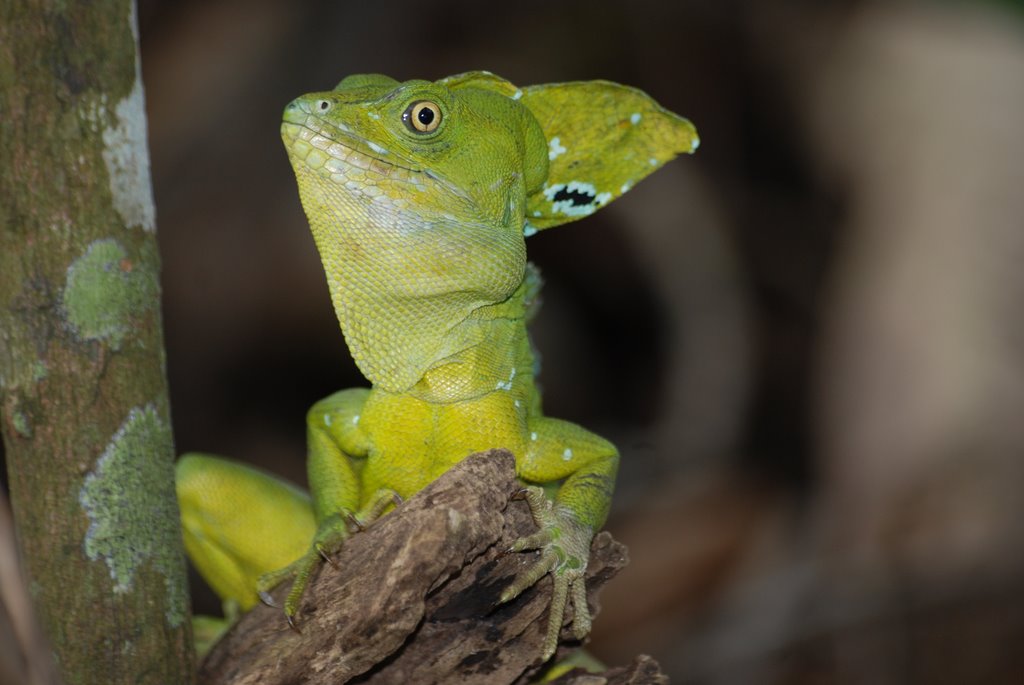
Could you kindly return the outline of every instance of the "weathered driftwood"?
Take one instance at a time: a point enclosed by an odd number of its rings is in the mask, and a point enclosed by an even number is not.
[[[260,606],[249,613],[217,644],[202,666],[199,680],[208,684],[375,683],[513,683],[537,674],[551,588],[547,578],[512,602],[495,608],[499,594],[517,572],[537,558],[531,554],[503,554],[513,539],[536,529],[525,502],[509,498],[518,490],[512,454],[500,449],[469,458],[410,500],[350,540],[330,565],[324,564],[311,582],[297,620],[301,632],[290,630],[280,609]],[[595,592],[627,562],[626,549],[603,532],[594,541],[588,579],[590,606],[596,614]],[[605,682],[630,683],[660,682],[656,663],[642,656],[633,665],[607,672]],[[279,587],[273,594],[280,604],[287,587]],[[572,674],[558,682],[574,682]]]

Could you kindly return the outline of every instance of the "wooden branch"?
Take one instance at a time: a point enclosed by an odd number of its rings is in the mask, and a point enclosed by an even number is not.
[[[501,449],[468,458],[413,498],[352,539],[334,559],[336,566],[324,564],[311,582],[298,617],[300,633],[290,630],[280,609],[260,606],[247,614],[214,648],[201,667],[200,682],[220,685],[359,682],[364,683],[511,683],[537,673],[551,592],[551,578],[545,578],[513,602],[494,608],[500,593],[516,573],[538,558],[535,554],[502,554],[514,538],[537,529],[524,502],[508,499],[518,490],[512,454]],[[596,591],[627,563],[626,549],[604,532],[595,537],[587,579],[591,609],[597,613]],[[273,596],[281,604],[287,587],[278,587]],[[630,672],[650,671],[650,661],[634,667]],[[618,682],[658,682],[626,679]]]

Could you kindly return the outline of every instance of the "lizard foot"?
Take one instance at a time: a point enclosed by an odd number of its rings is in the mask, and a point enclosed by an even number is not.
[[[312,573],[322,561],[326,561],[334,566],[332,555],[336,554],[351,535],[362,530],[379,517],[392,505],[401,504],[401,498],[393,490],[383,489],[377,492],[359,512],[342,511],[331,515],[320,522],[309,550],[289,565],[261,576],[257,581],[257,594],[264,603],[270,606],[277,606],[268,592],[289,578],[293,581],[284,602],[284,613],[290,627],[299,632],[295,617]]]
[[[590,632],[591,618],[586,597],[585,575],[593,533],[590,528],[580,523],[571,511],[559,507],[545,496],[544,491],[538,487],[532,486],[524,489],[523,494],[540,529],[537,533],[517,539],[510,548],[510,552],[539,549],[542,555],[536,563],[518,575],[499,597],[499,604],[512,600],[547,574],[552,573],[554,586],[542,656],[546,662],[556,650],[566,607],[571,600],[574,609],[573,622],[574,636],[581,641]]]

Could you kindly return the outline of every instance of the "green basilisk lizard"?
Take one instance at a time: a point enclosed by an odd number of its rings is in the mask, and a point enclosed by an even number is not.
[[[591,540],[608,514],[619,458],[614,445],[572,423],[543,416],[526,324],[535,310],[540,279],[526,259],[525,236],[590,215],[678,154],[694,152],[699,141],[692,123],[664,109],[639,90],[601,80],[519,88],[489,72],[471,72],[432,82],[417,80],[401,83],[382,75],[351,75],[332,90],[297,97],[284,111],[281,132],[326,275],[332,301],[351,354],[373,387],[343,390],[316,403],[307,414],[309,494],[242,465],[206,455],[185,455],[177,467],[177,486],[188,556],[222,599],[246,610],[278,582],[293,581],[283,608],[291,624],[312,570],[351,536],[352,523],[367,524],[472,453],[503,446],[516,454],[517,472],[539,531],[514,543],[512,551],[540,549],[540,557],[505,589],[500,601],[509,601],[549,572],[554,580],[543,658],[553,655],[568,601],[574,604],[574,634],[582,639],[591,629],[583,582]]]

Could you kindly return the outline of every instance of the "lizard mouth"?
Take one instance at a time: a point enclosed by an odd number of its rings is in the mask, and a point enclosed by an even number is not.
[[[387,174],[386,168],[392,167],[411,173],[420,173],[424,170],[417,165],[372,142],[368,141],[314,116],[303,113],[301,117],[287,117],[282,121],[281,132],[289,153],[295,155],[313,169],[321,167],[330,159],[365,170]],[[313,150],[319,150],[321,155],[310,155]]]

